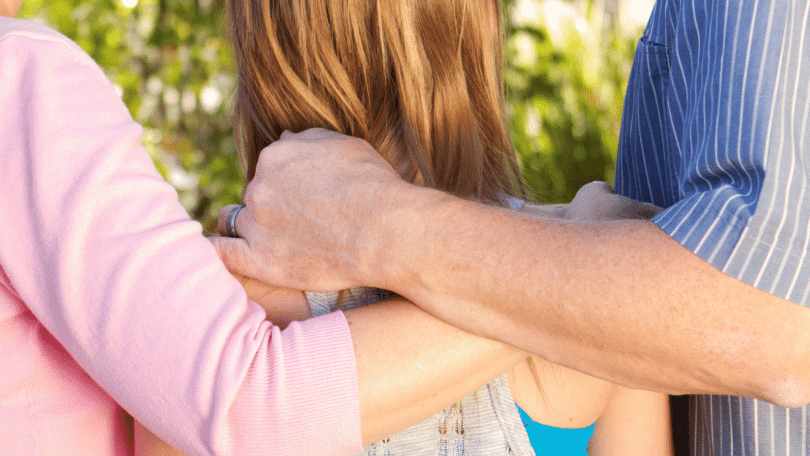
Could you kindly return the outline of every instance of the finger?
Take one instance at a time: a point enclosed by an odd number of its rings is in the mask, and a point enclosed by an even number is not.
[[[304,139],[323,139],[327,138],[338,137],[342,135],[333,131],[317,127],[313,127],[299,132],[297,135]]]
[[[594,181],[585,185],[589,190],[606,192],[607,193],[614,194],[616,193],[613,187],[608,183],[604,181]]]
[[[263,271],[261,264],[251,250],[248,244],[244,239],[215,236],[209,238],[222,262],[231,273],[243,276],[247,278],[253,278],[260,279]]]
[[[234,204],[230,204],[225,206],[220,210],[218,218],[217,228],[220,235],[225,236],[229,235],[227,227],[228,219],[231,215],[232,211],[242,207],[242,205]],[[238,229],[239,218],[243,216],[241,213],[246,209],[242,209],[237,214],[236,221],[233,223],[237,233],[240,233]]]

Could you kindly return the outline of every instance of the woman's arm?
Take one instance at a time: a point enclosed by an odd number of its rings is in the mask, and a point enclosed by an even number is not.
[[[302,321],[312,317],[312,313],[307,299],[303,291],[264,284],[256,280],[237,274],[233,274],[245,289],[249,299],[260,305],[264,310],[269,320],[281,328],[285,328],[293,321]]]
[[[583,374],[536,357],[531,355],[508,371],[509,386],[515,401],[534,421],[547,425],[562,428],[584,428],[596,423],[594,434],[590,441],[588,453],[593,456],[664,456],[672,454],[672,445],[668,396],[664,394],[629,389]]]
[[[351,328],[357,362],[363,444],[370,444],[418,423],[471,393],[504,372],[526,355],[517,349],[472,335],[440,321],[403,299],[393,299],[373,305],[344,312]],[[297,290],[275,287],[241,276],[235,275],[245,287],[249,298],[258,303],[267,313],[267,318],[275,324],[285,327],[292,321],[311,317],[311,311],[304,293]]]
[[[469,334],[435,318],[403,299],[394,299],[374,305],[345,311],[354,342],[359,386],[361,419],[363,443],[368,444],[377,441],[423,420],[465,397],[506,371],[527,355],[513,347]],[[386,325],[379,325],[382,319]]]
[[[305,296],[301,291],[266,285],[244,276],[234,275],[244,288],[249,298],[261,306],[267,314],[268,319],[281,328],[285,328],[293,321],[300,321],[311,317],[311,311]],[[134,434],[135,456],[183,456],[183,453],[176,449],[156,435],[139,422],[135,420]]]
[[[506,372],[510,390],[515,401],[535,422],[560,428],[583,428],[592,425],[601,415],[611,398],[615,385],[606,381],[592,377],[534,356],[529,356]]]
[[[364,445],[377,441],[422,421],[473,392],[502,373],[526,355],[519,350],[466,333],[431,316],[403,299],[393,299],[373,306],[354,309],[346,312],[354,343],[359,385],[362,440]],[[264,308],[270,321],[285,326],[291,322],[312,316],[304,292],[265,285],[255,281],[236,276],[245,287],[249,297]],[[136,421],[135,428],[136,456],[178,456],[182,454]]]

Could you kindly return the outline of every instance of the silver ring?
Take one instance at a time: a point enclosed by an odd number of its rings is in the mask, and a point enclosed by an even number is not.
[[[238,205],[230,210],[226,218],[225,223],[225,227],[226,233],[228,237],[237,238],[241,237],[236,229],[236,222],[237,216],[240,211],[246,207],[243,205]]]

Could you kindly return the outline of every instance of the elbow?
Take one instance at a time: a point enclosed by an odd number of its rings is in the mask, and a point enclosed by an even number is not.
[[[760,390],[757,396],[758,398],[785,408],[792,408],[801,407],[810,404],[810,379],[794,378],[783,379],[766,382]]]
[[[791,408],[802,407],[810,404],[810,353],[807,349],[799,348],[809,346],[804,342],[791,337],[794,347],[792,351],[782,350],[783,358],[777,363],[769,363],[770,367],[760,365],[754,376],[758,393],[755,397],[785,408]]]
[[[810,339],[803,329],[798,333],[786,330],[786,337],[781,338],[759,339],[752,343],[738,345],[736,349],[730,350],[725,346],[726,354],[732,353],[735,357],[724,357],[725,365],[720,372],[714,372],[729,382],[721,381],[732,394],[756,398],[784,408],[797,408],[810,404]]]
[[[810,375],[803,374],[804,369],[796,369],[796,365],[791,363],[778,364],[749,362],[726,365],[721,371],[711,371],[710,380],[703,384],[709,386],[710,394],[732,395],[749,397],[765,401],[784,408],[792,408],[801,407],[810,404]]]

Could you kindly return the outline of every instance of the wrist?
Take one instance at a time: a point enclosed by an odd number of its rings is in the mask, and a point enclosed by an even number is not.
[[[389,185],[375,193],[376,206],[373,216],[366,217],[367,222],[363,225],[361,235],[358,239],[356,261],[359,283],[389,290],[405,296],[411,295],[414,288],[419,286],[423,261],[430,261],[425,257],[433,247],[430,232],[431,228],[461,200],[436,190],[422,187],[402,181],[394,185]]]

